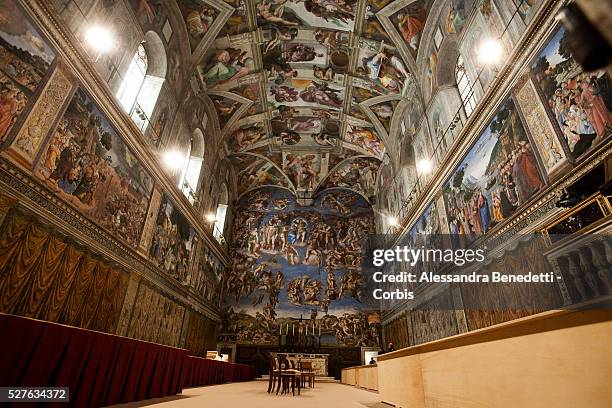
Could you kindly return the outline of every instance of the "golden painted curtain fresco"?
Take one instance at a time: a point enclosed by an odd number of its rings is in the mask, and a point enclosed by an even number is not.
[[[184,348],[188,349],[190,355],[205,356],[207,350],[212,350],[216,349],[216,336],[215,331],[217,323],[210,319],[195,312],[191,312],[189,316],[189,324],[186,338]]]
[[[114,268],[56,234],[51,230],[30,219],[25,215],[15,211],[8,216],[0,237],[0,312],[25,316],[105,332],[115,332],[127,286],[128,274]]]
[[[560,292],[550,290],[550,286],[537,284],[523,285],[491,283],[462,285],[462,296],[469,330],[474,330],[535,314],[560,307],[563,303]],[[489,273],[493,271],[502,271],[520,273],[519,271],[531,271],[535,273],[549,272],[552,270],[542,254],[546,248],[546,244],[542,239],[536,238],[527,244],[523,244],[513,251],[505,253],[503,257],[482,268],[478,273]]]
[[[141,284],[138,291],[132,313],[132,317],[128,332],[128,337],[157,343],[175,347],[179,346],[180,335],[185,312],[185,308],[160,293],[156,290],[144,284]]]

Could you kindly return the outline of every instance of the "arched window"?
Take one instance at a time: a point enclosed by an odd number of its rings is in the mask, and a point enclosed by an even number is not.
[[[158,35],[152,31],[145,33],[145,41],[139,45],[125,74],[116,95],[122,107],[130,116],[143,133],[148,126],[166,75],[166,58],[164,46]]]
[[[202,131],[200,129],[196,129],[193,133],[191,140],[191,144],[187,152],[187,156],[185,162],[185,166],[183,170],[179,185],[184,194],[193,205],[198,195],[196,195],[202,167],[204,154],[204,139]]]
[[[142,42],[138,47],[136,53],[133,57],[128,69],[124,76],[122,83],[116,95],[125,111],[131,113],[136,101],[136,99],[144,82],[148,65],[148,59],[146,51]]]
[[[470,116],[474,109],[476,105],[476,98],[475,98],[473,85],[468,76],[466,71],[464,62],[462,56],[459,56],[457,60],[455,71],[455,76],[457,85],[464,108],[466,116]]]
[[[223,235],[227,213],[228,203],[228,193],[226,184],[224,183],[221,187],[221,192],[219,196],[219,201],[217,207],[215,218],[215,221],[213,229],[213,235],[220,241],[224,239]]]

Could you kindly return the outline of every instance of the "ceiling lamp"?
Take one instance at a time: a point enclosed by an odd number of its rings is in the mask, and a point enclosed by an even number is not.
[[[171,150],[164,153],[163,158],[166,167],[172,170],[182,169],[184,164],[183,156],[176,150]]]
[[[479,47],[477,51],[477,56],[480,63],[484,65],[495,65],[499,63],[503,54],[503,50],[501,42],[499,40],[491,38],[487,38],[481,42]]]
[[[88,28],[85,33],[85,39],[86,43],[100,55],[109,51],[114,47],[114,39],[112,35],[109,30],[101,26],[95,25]]]
[[[416,164],[416,168],[418,173],[423,174],[427,174],[431,172],[433,168],[433,165],[431,161],[427,159],[422,159],[424,160],[419,160]]]
[[[390,226],[395,227],[399,225],[398,219],[397,218],[393,216],[389,216],[388,218],[387,216],[387,220]]]

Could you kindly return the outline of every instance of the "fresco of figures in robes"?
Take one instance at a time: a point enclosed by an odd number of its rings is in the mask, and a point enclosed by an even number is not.
[[[531,67],[534,81],[541,91],[545,99],[544,105],[550,109],[561,131],[562,136],[574,159],[578,158],[591,148],[597,145],[609,136],[612,125],[612,82],[609,74],[603,69],[598,71],[588,73],[583,70],[570,54],[566,44],[566,30],[559,28],[548,43],[536,58]]]
[[[35,28],[30,24],[25,15],[14,0],[5,0],[0,5],[0,143],[4,141],[31,97],[41,83],[55,57],[55,53],[50,48]]]
[[[73,205],[85,215],[131,245],[137,246],[139,241],[154,183],[151,178],[104,115],[84,91],[78,88],[60,121],[38,163],[35,174],[54,190],[56,194]]]
[[[512,98],[508,97],[444,186],[443,193],[447,207],[449,227],[455,246],[465,246],[477,236],[487,232],[511,216],[534,196],[544,185],[535,154]]]
[[[191,255],[196,234],[194,229],[184,215],[179,211],[168,197],[164,194],[161,202],[154,229],[151,247],[150,246],[149,254],[156,264],[169,275],[177,280],[183,285],[188,286],[193,283],[190,268]]]
[[[203,244],[197,245],[198,240],[195,237],[192,246],[195,247],[200,246],[199,255],[195,259],[196,266],[193,268],[192,275],[188,282],[190,287],[204,300],[210,304],[218,307],[221,293],[219,286],[224,268],[223,264],[211,250]]]
[[[240,200],[234,225],[232,253],[233,264],[227,269],[222,282],[224,309],[222,338],[240,342],[263,344],[276,344],[280,333],[301,334],[321,334],[323,343],[326,337],[330,343],[351,346],[374,346],[378,344],[379,321],[365,313],[365,278],[362,274],[362,263],[365,240],[374,230],[372,207],[359,195],[347,190],[325,191],[316,198],[312,206],[302,207],[297,204],[293,195],[285,189],[271,187],[252,191]]]
[[[215,19],[219,13],[216,9],[202,1],[188,0],[179,1],[179,7],[184,19],[188,32],[190,45],[192,50],[193,51],[209,30]]]
[[[403,40],[409,48],[411,53],[416,56],[421,40],[421,36],[427,19],[428,11],[433,1],[429,0],[417,0],[412,2],[411,2],[405,7],[401,9],[391,17],[391,21],[399,32]]]

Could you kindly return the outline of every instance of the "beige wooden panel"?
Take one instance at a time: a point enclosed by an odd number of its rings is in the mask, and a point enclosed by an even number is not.
[[[379,358],[380,400],[405,408],[425,407],[430,408],[484,407],[491,408],[588,407],[592,408],[612,406],[612,388],[609,383],[612,376],[612,313],[608,311],[560,312],[524,319],[520,322],[494,327],[443,341],[404,350],[394,353],[396,358]],[[452,347],[446,348],[445,343]]]

